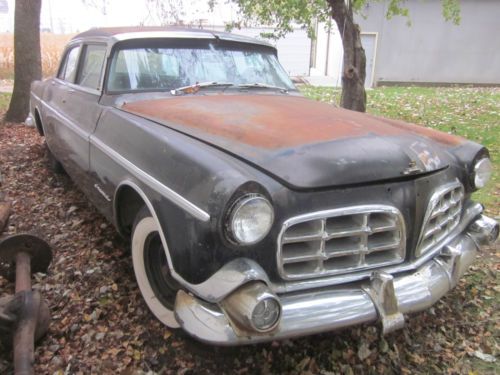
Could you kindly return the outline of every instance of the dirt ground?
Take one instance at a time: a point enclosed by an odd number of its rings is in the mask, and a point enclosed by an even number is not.
[[[179,332],[166,329],[150,314],[142,300],[135,282],[127,242],[118,237],[114,229],[87,201],[68,177],[54,174],[47,169],[43,142],[34,129],[14,124],[0,125],[0,196],[13,202],[13,212],[5,235],[26,232],[36,233],[52,243],[55,256],[48,275],[36,275],[36,286],[48,300],[52,314],[52,322],[48,334],[39,344],[36,351],[36,374],[197,374],[201,373],[232,374],[282,373],[293,374],[412,374],[416,373],[481,374],[500,372],[498,357],[500,287],[499,283],[500,253],[498,245],[482,253],[470,271],[453,291],[428,311],[407,317],[407,326],[400,331],[381,338],[379,326],[370,325],[299,339],[246,347],[222,348],[207,346],[195,342]],[[11,352],[4,350],[0,352],[0,374],[11,374]],[[13,292],[13,285],[0,277],[0,296]]]

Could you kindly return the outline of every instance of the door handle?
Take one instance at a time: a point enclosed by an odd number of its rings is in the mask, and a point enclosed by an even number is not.
[[[73,93],[76,91],[73,89],[69,89],[68,91],[69,93]]]

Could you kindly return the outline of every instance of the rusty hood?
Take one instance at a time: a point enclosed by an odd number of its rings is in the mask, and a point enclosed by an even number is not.
[[[452,161],[447,149],[465,142],[462,138],[439,132],[420,126],[382,118],[338,108],[331,105],[310,100],[302,97],[282,95],[215,94],[211,95],[197,95],[137,101],[123,104],[120,109],[153,121],[191,136],[242,159],[292,187],[305,189],[355,184],[392,179],[407,175],[430,172],[447,166]]]

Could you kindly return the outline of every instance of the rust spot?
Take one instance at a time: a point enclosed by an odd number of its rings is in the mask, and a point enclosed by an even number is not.
[[[391,119],[384,119],[387,123],[394,127],[409,131],[409,132],[429,138],[439,143],[450,146],[456,146],[462,144],[467,140],[462,137],[435,130],[424,126]]]
[[[203,96],[189,96],[141,101],[124,104],[122,109],[131,113],[146,117],[191,134],[204,133],[262,148],[276,149],[353,137],[360,137],[369,135],[394,136],[412,133],[424,136],[447,145],[454,145],[464,142],[461,138],[438,132],[421,126],[380,118],[362,113],[336,108],[331,105],[300,97],[267,95],[239,95],[220,94]]]

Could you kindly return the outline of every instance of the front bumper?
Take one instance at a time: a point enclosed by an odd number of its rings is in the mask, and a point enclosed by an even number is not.
[[[282,308],[281,320],[273,332],[259,333],[238,327],[225,313],[220,303],[209,303],[183,291],[178,292],[175,305],[175,313],[180,326],[192,336],[203,342],[222,345],[240,345],[303,336],[337,329],[369,322],[381,321],[384,334],[404,326],[404,314],[425,310],[432,305],[454,287],[473,261],[480,247],[494,242],[498,236],[498,223],[482,214],[472,222],[467,228],[444,247],[439,254],[416,269],[394,277],[388,273],[375,271],[368,282],[360,282],[344,286],[328,287],[278,295]]]

